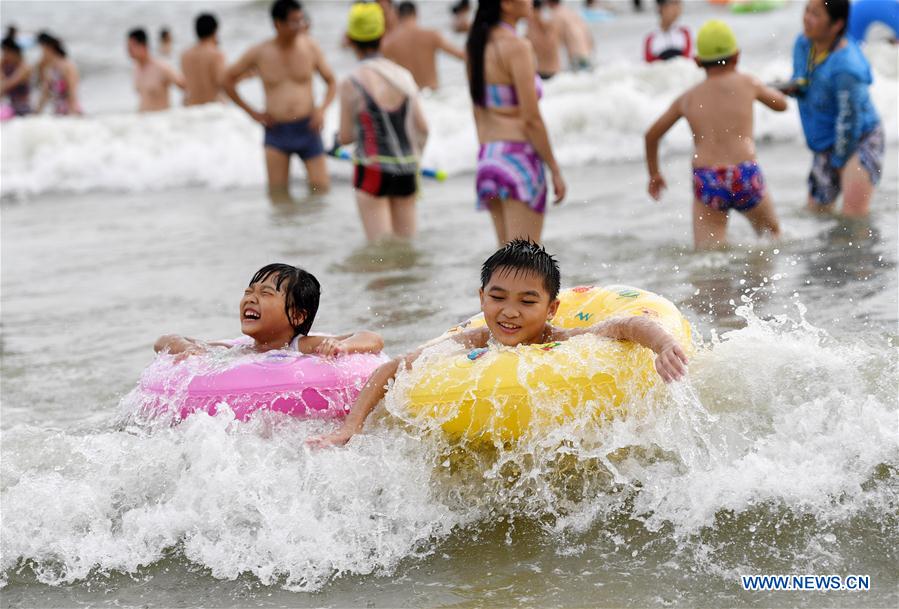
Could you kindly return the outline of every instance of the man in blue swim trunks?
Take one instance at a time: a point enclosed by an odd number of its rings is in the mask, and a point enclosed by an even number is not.
[[[739,53],[736,39],[730,27],[722,21],[712,20],[703,25],[698,34],[696,62],[706,70],[706,79],[680,96],[646,133],[646,157],[650,176],[649,193],[656,200],[667,185],[659,170],[658,153],[659,139],[682,117],[686,118],[693,133],[695,152],[693,156],[693,177],[694,193],[693,216],[694,242],[697,249],[719,248],[726,245],[726,230],[729,210],[735,210],[745,215],[758,235],[767,233],[776,238],[780,232],[778,221],[760,169],[756,161],[753,133],[753,105],[756,100],[776,111],[784,111],[788,107],[783,93],[762,84],[759,80],[736,69]]]
[[[275,37],[250,49],[226,72],[224,86],[230,97],[255,120],[265,127],[264,143],[270,195],[273,201],[282,200],[287,196],[290,156],[295,152],[305,164],[310,192],[325,192],[329,186],[325,152],[320,133],[325,111],[336,95],[336,80],[319,46],[306,32],[304,15],[300,4],[295,0],[277,0],[270,9],[276,33]],[[265,112],[259,112],[247,104],[236,90],[236,82],[251,71],[257,73],[262,80],[265,93]],[[320,106],[316,106],[313,92],[312,79],[316,71],[325,82],[328,89]]]

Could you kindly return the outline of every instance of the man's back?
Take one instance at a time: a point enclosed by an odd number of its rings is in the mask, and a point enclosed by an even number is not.
[[[225,59],[223,54],[214,43],[208,43],[200,42],[183,53],[181,60],[182,69],[185,79],[185,105],[197,105],[223,100],[221,89],[225,65]]]
[[[694,166],[709,166],[732,165],[756,159],[753,135],[753,104],[758,94],[759,83],[754,77],[732,70],[724,73],[713,75],[686,92],[681,98],[681,110],[693,132],[695,148]]]
[[[437,31],[420,28],[415,24],[401,24],[393,29],[384,39],[381,46],[382,55],[409,70],[420,88],[426,88],[436,89],[439,83],[436,66],[436,53],[440,45],[440,35]]]

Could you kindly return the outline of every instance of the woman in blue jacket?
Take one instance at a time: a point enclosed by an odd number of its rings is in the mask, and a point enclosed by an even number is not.
[[[797,96],[801,120],[807,144],[814,154],[811,172],[809,176],[809,207],[817,211],[831,211],[839,194],[843,192],[843,215],[851,217],[867,216],[873,191],[881,176],[884,151],[884,134],[879,117],[871,101],[868,90],[873,80],[869,64],[856,43],[845,35],[849,14],[849,0],[808,0],[803,19],[803,33],[796,39],[793,58],[794,67],[793,87],[787,92]]]

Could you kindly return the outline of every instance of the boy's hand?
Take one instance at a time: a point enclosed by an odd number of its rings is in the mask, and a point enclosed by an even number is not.
[[[663,190],[667,189],[667,185],[663,177],[659,172],[651,176],[649,182],[648,191],[650,195],[654,200],[658,201]]]
[[[655,366],[658,373],[666,383],[679,380],[686,374],[688,359],[680,345],[671,340],[658,354],[655,361]]]
[[[306,446],[313,449],[320,449],[335,446],[344,446],[355,433],[348,429],[341,427],[336,431],[329,434],[325,434],[311,437],[305,441]]]
[[[323,357],[335,357],[345,352],[345,348],[342,341],[332,338],[325,338],[315,349],[315,353]]]

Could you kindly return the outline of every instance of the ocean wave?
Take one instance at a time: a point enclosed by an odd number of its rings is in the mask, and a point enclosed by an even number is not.
[[[213,105],[195,108],[178,108],[155,114],[119,114],[77,118],[41,116],[14,120],[3,125],[2,176],[4,196],[27,196],[48,192],[155,191],[197,186],[218,189],[264,185],[265,176],[261,128],[233,105]],[[677,60],[660,65],[621,63],[604,66],[588,74],[561,74],[548,83],[541,107],[559,162],[565,167],[643,159],[643,133],[685,87],[702,79],[702,71],[688,60]],[[442,169],[453,175],[474,171],[478,144],[466,88],[449,87],[425,97],[424,104],[431,131],[422,165]],[[882,113],[889,143],[897,142],[895,51],[873,43],[867,51],[875,70],[874,103]],[[756,107],[756,138],[763,146],[765,141],[803,141],[795,103],[784,114]],[[693,142],[686,124],[680,124],[663,140],[663,153],[686,154]],[[790,73],[790,61],[782,58],[753,71],[764,80],[780,79]],[[337,105],[330,109],[323,132],[327,146],[337,127]],[[349,176],[347,164],[335,161],[331,169],[339,175]]]
[[[19,426],[4,432],[2,471],[2,580],[26,572],[45,584],[59,585],[114,571],[134,574],[175,554],[222,580],[249,574],[264,584],[306,591],[319,590],[341,574],[391,574],[404,560],[418,560],[436,551],[451,534],[478,536],[502,526],[536,529],[562,554],[578,551],[578,540],[632,546],[634,555],[662,543],[693,557],[692,564],[725,571],[746,563],[758,572],[773,551],[789,566],[829,554],[835,532],[879,530],[871,544],[896,540],[898,522],[883,518],[896,504],[899,460],[894,443],[896,358],[892,348],[863,341],[841,342],[803,320],[802,312],[762,321],[746,306],[740,309],[748,324],[699,347],[688,383],[660,387],[653,397],[631,406],[629,415],[599,427],[577,423],[509,445],[477,450],[386,416],[377,416],[346,448],[308,452],[302,441],[327,423],[261,416],[243,425],[226,416],[195,415],[176,427],[112,426],[108,429],[60,431]],[[403,391],[392,391],[385,403],[393,412]],[[742,539],[736,558],[726,554],[736,538]],[[791,531],[788,540],[774,533],[783,526]]]

